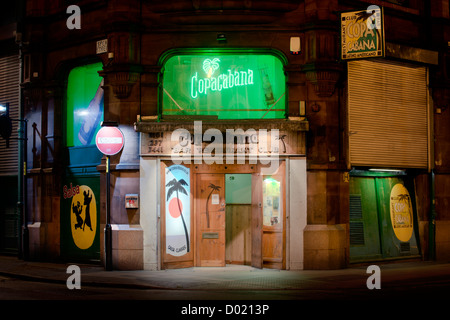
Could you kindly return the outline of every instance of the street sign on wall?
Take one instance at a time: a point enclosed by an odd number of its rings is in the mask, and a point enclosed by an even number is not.
[[[102,127],[98,132],[96,138],[96,145],[100,152],[104,154],[109,156],[114,155],[118,153],[122,150],[124,143],[124,138],[122,132],[116,127]]]
[[[384,34],[383,11],[379,6],[371,5],[365,10],[346,12],[341,13],[341,59],[345,60],[380,57],[384,57]]]

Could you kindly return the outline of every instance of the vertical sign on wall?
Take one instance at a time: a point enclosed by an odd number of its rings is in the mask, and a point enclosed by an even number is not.
[[[166,253],[175,256],[182,256],[190,251],[190,176],[189,168],[181,165],[173,165],[165,169],[165,199],[166,203],[165,207],[166,245]]]
[[[402,183],[398,183],[391,189],[390,200],[390,213],[391,221],[394,232],[396,236],[400,241],[405,242],[409,241],[413,233],[413,210],[411,202],[411,198],[408,191]]]
[[[341,59],[343,60],[367,58],[380,57],[384,57],[385,51],[383,17],[383,9],[377,6],[373,5],[364,10],[341,13]]]

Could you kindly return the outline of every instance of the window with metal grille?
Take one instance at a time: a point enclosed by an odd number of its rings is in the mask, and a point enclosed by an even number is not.
[[[0,57],[0,104],[9,103],[9,117],[12,119],[19,119],[19,72],[20,60],[18,54],[17,54]],[[7,147],[5,140],[0,137],[0,175],[17,175],[18,165],[18,121],[12,121],[12,134],[9,141],[9,147]]]
[[[350,245],[365,245],[364,236],[364,227],[362,211],[361,195],[350,195],[350,200],[349,204],[350,208],[350,221],[349,225],[350,229]]]

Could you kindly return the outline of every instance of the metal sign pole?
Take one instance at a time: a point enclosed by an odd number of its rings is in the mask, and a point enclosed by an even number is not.
[[[96,145],[100,152],[102,152],[106,157],[106,207],[105,205],[106,213],[106,223],[104,236],[105,250],[105,269],[109,271],[113,270],[112,259],[112,237],[110,199],[110,190],[111,186],[110,179],[110,156],[118,153],[122,150],[124,143],[124,138],[122,132],[116,127],[118,126],[117,122],[107,121],[103,121],[101,125],[102,128],[98,132],[96,138]]]
[[[108,154],[106,157],[106,216],[105,239],[105,257],[106,265],[105,267],[107,271],[111,271],[113,269],[112,266],[112,234],[110,216],[110,157]]]

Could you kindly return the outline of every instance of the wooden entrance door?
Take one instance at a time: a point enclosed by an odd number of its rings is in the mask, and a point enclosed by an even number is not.
[[[285,163],[283,160],[275,173],[270,175],[264,175],[261,182],[262,202],[262,246],[263,266],[267,268],[282,269],[286,269],[285,256],[285,205],[286,201],[285,196]]]
[[[262,226],[263,222],[262,209],[262,177],[260,173],[252,173],[252,213],[251,224],[252,246],[252,256],[251,265],[256,268],[263,268],[262,249]]]
[[[197,251],[197,266],[225,266],[225,218],[226,214],[225,205],[225,179],[224,174],[209,174],[203,173],[197,174],[196,185],[196,205],[195,209],[197,224]]]

